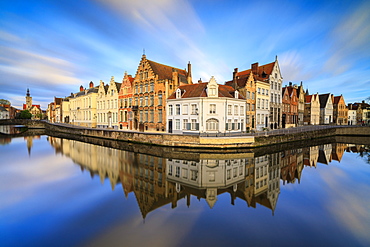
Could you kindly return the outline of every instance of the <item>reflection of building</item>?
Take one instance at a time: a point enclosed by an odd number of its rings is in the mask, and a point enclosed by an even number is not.
[[[324,144],[319,146],[319,151],[318,162],[323,164],[327,164],[327,165],[331,162],[332,146],[331,144]]]
[[[307,166],[311,167],[315,167],[317,166],[317,162],[319,154],[319,151],[318,146],[311,146],[313,147],[308,147],[303,149],[303,155],[304,165]]]
[[[108,178],[113,191],[118,183],[121,183],[125,196],[128,197],[129,193],[134,193],[143,218],[152,211],[170,203],[173,208],[177,207],[178,200],[185,198],[188,206],[190,206],[191,196],[195,196],[198,200],[205,199],[210,208],[214,207],[221,194],[230,195],[232,205],[239,198],[245,201],[249,207],[255,207],[259,204],[272,210],[274,214],[280,192],[280,178],[285,185],[301,181],[302,170],[306,166],[316,166],[316,162],[321,162],[325,164],[332,159],[340,160],[347,146],[343,144],[331,144],[284,151],[255,157],[254,153],[213,154],[199,153],[193,153],[191,157],[194,160],[187,160],[176,158],[166,158],[115,149],[72,140],[62,139],[48,136],[48,140],[58,153],[62,153],[70,158],[84,170],[88,170],[93,178],[96,174],[102,183]],[[32,138],[26,142],[30,149],[32,146]]]
[[[340,162],[343,156],[344,152],[348,145],[347,144],[339,143],[335,143],[333,144],[332,145],[332,153],[331,155],[333,160],[337,160],[336,161]]]
[[[182,160],[167,160],[167,180],[176,183],[176,191],[181,192],[181,185],[196,188],[201,190],[205,189],[206,200],[210,207],[213,207],[217,199],[217,194],[220,189],[224,189],[233,185],[233,190],[235,193],[238,183],[244,181],[245,177],[245,168],[243,159],[226,160],[210,159],[204,160],[203,159],[198,162]]]

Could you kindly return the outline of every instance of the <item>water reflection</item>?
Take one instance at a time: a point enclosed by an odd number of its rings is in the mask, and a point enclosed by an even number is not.
[[[185,198],[189,208],[191,195],[200,200],[205,200],[211,209],[216,206],[219,194],[229,194],[231,205],[238,198],[244,200],[248,207],[256,208],[257,204],[270,209],[272,214],[275,210],[280,192],[280,186],[292,183],[299,183],[302,179],[302,171],[307,167],[317,168],[317,163],[328,164],[333,160],[340,162],[345,151],[350,152],[367,152],[365,145],[345,144],[337,143],[314,146],[282,151],[271,154],[260,155],[252,152],[223,154],[193,153],[186,158],[179,159],[180,154],[169,154],[165,157],[133,152],[106,147],[73,140],[49,136],[48,140],[57,152],[69,157],[80,166],[82,171],[88,171],[92,177],[98,176],[102,184],[107,178],[113,191],[118,183],[121,183],[126,198],[130,193],[134,193],[143,218],[152,211],[168,204],[175,208],[179,200]]]

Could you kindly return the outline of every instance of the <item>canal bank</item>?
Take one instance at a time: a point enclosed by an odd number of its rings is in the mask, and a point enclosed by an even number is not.
[[[72,137],[75,136],[82,136],[107,139],[108,140],[112,140],[143,144],[170,147],[175,147],[201,149],[228,149],[251,148],[301,141],[310,140],[327,137],[340,136],[370,136],[370,127],[336,127],[286,134],[258,136],[253,136],[211,137],[206,137],[195,135],[182,135],[163,133],[154,133],[130,131],[124,131],[105,129],[82,128],[84,127],[61,124],[56,124],[46,123],[45,128],[47,132],[52,133],[56,132],[63,133]]]

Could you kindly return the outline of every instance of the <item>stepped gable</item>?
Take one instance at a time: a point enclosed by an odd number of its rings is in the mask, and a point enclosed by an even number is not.
[[[150,64],[150,65],[153,71],[158,77],[159,80],[167,79],[171,80],[172,78],[172,74],[173,70],[175,70],[179,73],[178,74],[186,77],[187,76],[187,72],[184,70],[172,67],[165,65],[149,60],[146,61]]]

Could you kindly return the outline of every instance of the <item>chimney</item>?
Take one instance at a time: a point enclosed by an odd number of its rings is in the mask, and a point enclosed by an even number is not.
[[[289,82],[289,86],[292,86],[292,82]]]
[[[94,83],[91,81],[90,80],[89,87],[89,88],[93,88],[94,87]]]
[[[192,84],[192,77],[191,68],[191,64],[189,60],[188,65],[188,70],[187,68],[188,72],[187,77],[188,84]]]
[[[80,87],[80,91],[81,93],[84,89],[82,85]]]
[[[253,73],[253,74],[258,75],[258,67],[259,67],[258,63],[258,62],[251,65],[251,69]]]
[[[236,76],[238,72],[238,68],[234,68],[233,77],[233,85],[232,85],[235,90],[237,85],[236,79]]]
[[[202,83],[201,77],[198,81],[198,83]]]

